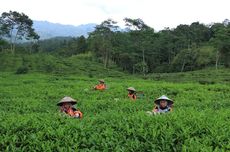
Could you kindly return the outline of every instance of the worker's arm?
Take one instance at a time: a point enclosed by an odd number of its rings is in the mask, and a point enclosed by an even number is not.
[[[156,106],[155,105],[152,111],[153,112],[158,112],[158,107]]]
[[[92,88],[95,90],[96,90],[98,85],[96,85]]]
[[[78,110],[74,112],[74,117],[77,118],[82,118],[82,112]]]
[[[62,106],[61,105],[60,110],[61,112],[65,112],[66,111],[64,107]]]

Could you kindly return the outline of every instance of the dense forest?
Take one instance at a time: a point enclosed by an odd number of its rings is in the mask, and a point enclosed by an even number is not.
[[[123,29],[118,26],[116,21],[109,19],[96,26],[94,31],[89,33],[88,37],[81,36],[79,37],[59,37],[40,41],[38,37],[31,27],[33,23],[31,21],[25,14],[21,14],[24,20],[19,20],[27,23],[24,27],[24,32],[19,28],[17,21],[12,29],[7,28],[7,13],[1,15],[0,22],[0,36],[0,54],[25,54],[29,55],[38,54],[48,54],[60,58],[67,58],[75,55],[84,54],[91,55],[94,60],[103,64],[105,68],[116,65],[126,72],[144,74],[158,72],[174,72],[189,71],[201,69],[208,67],[213,67],[217,68],[222,67],[230,67],[230,21],[227,19],[220,23],[214,23],[207,25],[198,22],[194,22],[189,25],[184,25],[182,24],[173,29],[167,28],[160,31],[156,31],[151,27],[145,24],[143,20],[137,19],[125,18],[124,21],[127,27]],[[24,43],[15,43],[18,38],[26,38],[31,41]],[[14,29],[18,29],[17,35],[13,37]],[[21,37],[16,37],[21,34]]]

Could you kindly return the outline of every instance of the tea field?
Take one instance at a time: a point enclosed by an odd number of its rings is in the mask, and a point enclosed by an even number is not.
[[[230,151],[230,87],[229,83],[202,84],[194,82],[190,82],[178,83],[150,80],[125,76],[117,78],[111,77],[105,77],[108,86],[108,90],[101,92],[90,89],[97,83],[98,78],[93,78],[73,75],[65,76],[32,73],[23,75],[17,75],[10,73],[0,73],[0,151],[65,151],[131,151],[135,152],[140,151],[190,151],[194,152],[203,151],[207,152],[214,151]],[[71,118],[59,113],[56,103],[65,96],[70,96],[79,101],[77,106],[83,113],[83,120]],[[153,107],[153,100],[163,94],[175,100],[173,112],[169,114],[150,116],[146,114],[146,111],[151,111]],[[126,87],[133,86],[139,91],[143,91],[144,95],[135,102],[130,101],[127,97]]]

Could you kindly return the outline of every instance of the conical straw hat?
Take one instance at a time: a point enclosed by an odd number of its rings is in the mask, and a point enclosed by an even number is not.
[[[105,83],[105,80],[101,79],[98,81],[101,82]]]
[[[127,90],[134,91],[135,92],[136,91],[135,88],[131,87],[127,88]]]
[[[161,97],[157,98],[154,102],[154,103],[159,105],[160,103],[160,101],[165,100],[167,101],[169,105],[173,104],[174,103],[173,100],[169,99],[167,96],[163,95]]]
[[[63,103],[71,103],[73,105],[77,103],[78,102],[74,99],[70,97],[67,96],[65,97],[57,103],[57,106],[62,106]]]

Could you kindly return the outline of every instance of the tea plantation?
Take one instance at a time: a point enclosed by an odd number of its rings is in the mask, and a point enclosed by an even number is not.
[[[98,78],[94,78],[72,75],[64,76],[32,73],[23,75],[17,75],[10,73],[0,73],[0,151],[90,151],[153,151],[208,151],[230,151],[230,87],[229,83],[220,83],[204,84],[196,82],[190,82],[178,83],[150,80],[125,76],[117,78],[111,77],[104,77],[109,88],[105,91],[95,91],[91,89],[97,82]],[[83,120],[71,118],[60,113],[56,103],[65,96],[70,96],[79,101],[77,106],[83,113]],[[173,112],[169,114],[150,116],[146,114],[146,111],[151,111],[153,107],[153,100],[164,94],[171,98],[175,101]],[[133,86],[139,91],[143,91],[144,95],[135,102],[130,101],[127,97],[126,87]]]

